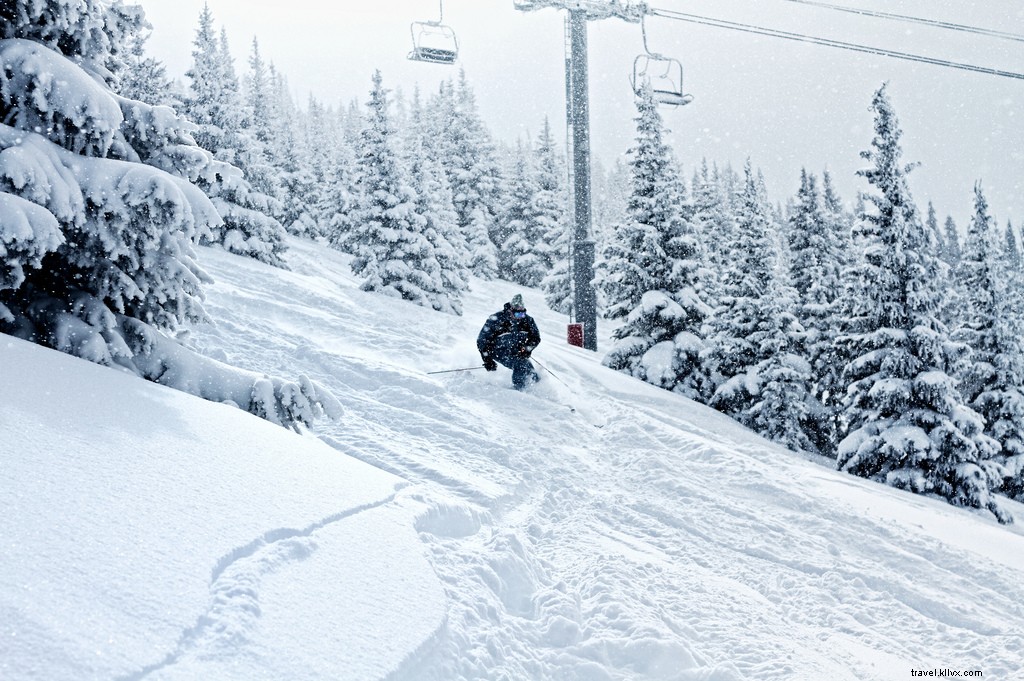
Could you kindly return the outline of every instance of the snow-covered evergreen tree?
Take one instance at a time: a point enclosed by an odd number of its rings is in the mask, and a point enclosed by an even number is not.
[[[272,216],[281,211],[280,205],[270,196],[254,189],[244,175],[260,156],[253,148],[253,139],[243,130],[246,113],[239,83],[228,48],[226,31],[222,29],[219,40],[214,30],[212,13],[207,4],[202,11],[194,43],[192,66],[186,74],[191,82],[191,91],[184,104],[186,117],[198,126],[195,136],[196,142],[218,159],[235,166],[211,177],[199,178],[199,185],[212,200],[223,220],[223,224],[204,237],[205,242],[222,245],[229,251],[281,267],[286,246],[283,241],[284,227]]]
[[[664,138],[666,132],[649,84],[637,99],[637,143],[630,151],[631,189],[626,221],[615,227],[613,240],[605,252],[606,273],[601,285],[607,297],[609,317],[625,319],[625,323],[614,332],[616,343],[604,359],[605,366],[629,373],[650,383],[696,397],[702,380],[699,375],[697,357],[702,346],[699,334],[700,327],[710,310],[700,296],[701,252],[693,228],[682,214],[685,191],[670,149]]]
[[[721,173],[704,159],[693,175],[692,192],[691,223],[705,249],[708,272],[705,278],[705,301],[713,308],[717,306],[717,301],[720,294],[720,278],[732,256],[729,250],[735,240],[735,219],[730,192]]]
[[[500,230],[496,217],[503,202],[501,191],[501,175],[491,136],[479,115],[474,94],[465,77],[465,73],[461,71],[458,89],[450,82],[442,84],[437,95],[431,102],[430,122],[439,145],[438,149],[451,186],[460,229],[469,245],[470,257],[469,267],[474,274],[485,279],[492,279],[498,275],[497,243],[503,243],[507,235]]]
[[[1017,236],[1011,221],[1008,220],[1005,231],[1004,242],[1004,249],[1008,267],[1013,272],[1019,272],[1022,267],[1022,255]]]
[[[498,252],[498,275],[503,278],[530,287],[538,286],[546,273],[546,258],[537,256],[538,246],[543,249],[542,235],[534,218],[534,203],[539,187],[536,182],[536,175],[530,152],[520,141],[515,152],[513,168],[508,175],[507,204],[501,218],[501,233],[506,236]]]
[[[167,75],[166,68],[162,63],[146,54],[145,45],[150,36],[151,26],[145,25],[130,37],[125,50],[118,62],[121,68],[111,68],[116,77],[115,92],[127,98],[155,105],[164,105],[179,108],[181,104],[174,95],[171,81]]]
[[[943,259],[952,269],[958,266],[961,256],[961,251],[959,231],[957,226],[952,216],[947,216],[944,225],[944,233],[943,237],[944,251]]]
[[[536,181],[538,188],[533,207],[533,217],[542,236],[543,245],[537,247],[537,256],[544,264],[545,270],[550,271],[555,261],[567,259],[567,252],[555,252],[553,248],[555,243],[566,236],[571,226],[568,222],[568,200],[565,163],[558,151],[548,118],[544,117],[544,122],[533,149],[535,165]]]
[[[852,216],[844,209],[843,202],[834,186],[830,172],[825,170],[822,177],[823,197],[824,206],[826,213],[826,218],[829,222],[833,236],[833,240],[837,245],[840,271],[850,264],[852,257],[849,251],[853,248],[852,239]]]
[[[573,268],[571,246],[571,226],[567,225],[563,232],[555,235],[550,244],[552,260],[551,268],[541,284],[544,291],[545,302],[550,309],[561,314],[574,318],[575,294],[572,272]],[[599,313],[603,306],[604,294],[598,287],[595,291]],[[595,266],[595,279],[600,280],[601,276],[598,262]]]
[[[424,233],[428,221],[416,210],[419,200],[397,147],[396,134],[390,120],[387,92],[383,87],[381,74],[378,70],[373,77],[373,84],[358,150],[360,173],[357,180],[358,192],[352,218],[352,228],[340,247],[354,256],[351,265],[353,273],[363,279],[362,290],[382,293],[436,309],[451,308],[449,293],[445,290],[434,249]]]
[[[614,239],[614,227],[626,220],[630,188],[630,167],[624,157],[617,157],[611,168],[604,172],[599,159],[594,159],[592,188],[593,204],[593,236],[595,243],[595,280],[600,281],[606,277],[607,265],[605,254]],[[545,284],[546,298],[549,307],[569,315],[572,301],[572,288],[569,273],[569,233],[567,228],[566,232],[551,244],[555,255],[549,284]],[[607,301],[603,288],[596,287],[598,314],[606,317]],[[566,219],[571,220],[574,197],[567,195]]]
[[[357,167],[356,157],[357,151],[342,136],[336,136],[332,139],[333,145],[326,141],[323,143],[332,147],[330,155],[322,159],[326,164],[320,170],[322,184],[313,190],[318,202],[316,213],[319,213],[321,226],[314,232],[325,235],[331,244],[338,245],[346,240],[353,227],[353,219],[360,189],[357,183],[360,171]]]
[[[423,232],[431,248],[436,267],[435,274],[440,283],[437,294],[431,300],[435,310],[462,315],[462,294],[469,289],[470,273],[466,264],[466,245],[462,234],[458,227],[451,191],[445,172],[433,150],[434,145],[425,124],[418,88],[415,92],[408,114],[409,139],[406,143],[408,163],[416,197],[417,212],[425,221]]]
[[[681,211],[684,195],[682,185],[676,173],[670,149],[664,140],[665,128],[653,97],[640,96],[637,101],[637,143],[630,151],[631,191],[626,221],[615,227],[613,240],[606,254],[607,272],[601,284],[609,303],[608,316],[613,319],[626,317],[639,306],[641,298],[647,291],[671,289],[674,264],[668,253],[668,242],[683,234],[684,224]]]
[[[151,124],[160,144],[187,144],[187,124],[169,111],[117,97],[103,81],[104,63],[118,55],[140,20],[122,5],[90,2],[72,12],[64,5],[49,7],[18,3],[10,25],[4,24],[0,53],[0,177],[5,212],[0,227],[4,258],[0,311],[6,331],[103,364],[129,363],[134,353],[124,342],[122,322],[129,327],[137,321],[173,332],[184,323],[204,320],[201,284],[206,277],[196,264],[190,239],[219,221],[211,206],[194,188],[162,171],[140,163],[114,159],[137,154],[124,133]],[[190,170],[205,166],[209,159],[199,152]]]
[[[936,211],[932,202],[930,200],[927,207],[927,215],[925,223],[926,230],[933,236],[937,249],[934,255],[940,258],[947,252],[947,248],[943,231],[939,224]]]
[[[809,364],[799,356],[797,343],[803,332],[793,312],[796,294],[784,278],[778,264],[779,255],[766,198],[748,162],[745,172],[746,179],[736,222],[736,240],[729,249],[732,259],[722,277],[721,299],[708,324],[708,348],[701,357],[715,387],[708,404],[770,438],[795,449],[814,450],[805,430],[809,418],[808,397],[811,374]]]
[[[931,245],[929,253],[938,259],[938,271],[937,278],[933,285],[941,294],[941,299],[939,317],[948,328],[953,328],[957,323],[957,317],[963,306],[965,297],[957,279],[954,275],[954,269],[946,260],[947,255],[951,252],[947,240],[947,236],[944,229],[940,226],[934,206],[929,201],[925,227],[925,237]],[[956,244],[956,258],[959,259],[960,246]]]
[[[817,402],[808,415],[808,433],[818,451],[831,452],[835,438],[836,370],[833,362],[836,331],[836,305],[842,294],[841,271],[846,245],[838,237],[834,208],[828,206],[818,189],[816,177],[803,170],[801,184],[789,221],[788,237],[791,255],[789,265],[792,284],[797,294],[796,315],[805,331],[801,341],[803,355],[810,365],[812,376],[812,394]]]
[[[226,167],[194,144],[192,125],[169,108],[121,97],[113,92],[112,62],[121,58],[131,35],[143,26],[140,12],[117,1],[79,0],[73,3],[8,2],[0,17],[0,179],[0,330],[100,364],[122,367],[142,377],[216,401],[228,401],[283,425],[310,420],[323,410],[340,415],[340,405],[308,380],[292,383],[239,371],[193,353],[176,337],[189,323],[205,321],[202,286],[210,280],[197,264],[193,245],[200,235],[218,227],[221,220],[207,196],[189,181],[222,173]]]
[[[333,142],[340,139],[335,113],[310,94],[302,123],[302,148],[305,155],[303,163],[309,172],[309,177],[303,178],[309,183],[303,187],[304,201],[308,206],[313,221],[316,225],[315,235],[329,235],[337,229],[330,225],[339,214],[339,201],[348,201],[335,191],[340,160],[338,156],[341,147]],[[344,142],[354,158],[362,130],[349,142],[347,137]],[[353,124],[361,126],[364,119],[358,116]],[[354,181],[354,172],[350,179]]]
[[[873,102],[875,136],[870,150],[861,153],[871,166],[859,172],[877,192],[867,196],[872,209],[860,217],[868,228],[864,268],[860,270],[862,296],[853,312],[858,329],[847,338],[854,358],[847,366],[849,433],[838,446],[837,463],[840,469],[918,493],[934,493],[958,505],[988,509],[1002,521],[1009,519],[991,493],[1003,482],[986,462],[998,452],[998,444],[983,433],[983,419],[965,404],[950,373],[967,349],[952,342],[939,317],[942,293],[934,288],[941,269],[906,183],[910,166],[902,165],[901,132],[885,84],[875,94]]]
[[[288,91],[287,78],[276,70],[272,64],[268,67],[271,97],[270,111],[271,119],[271,142],[269,150],[272,163],[281,172],[281,189],[282,211],[280,221],[290,233],[310,237],[316,237],[320,232],[313,204],[315,193],[315,179],[310,164],[305,135],[300,126],[300,114]]]
[[[550,309],[571,316],[575,302],[570,256],[572,232],[575,228],[571,221],[570,200],[567,176],[566,160],[559,152],[546,116],[534,150],[538,188],[535,203],[535,218],[543,235],[544,249],[542,253],[546,269],[541,285],[546,303]],[[592,229],[596,244],[600,245],[605,237],[601,235],[595,221]],[[599,309],[603,306],[602,297],[599,292],[595,291],[598,297],[597,304]],[[599,271],[595,263],[595,272]]]
[[[968,345],[972,350],[969,361],[959,375],[963,397],[985,420],[985,433],[1001,444],[997,460],[1006,464],[1006,490],[1011,496],[1024,497],[1024,319],[1018,278],[1009,268],[1010,263],[1006,253],[1000,249],[993,218],[989,215],[987,202],[979,184],[975,188],[975,212],[968,229],[956,277],[965,293],[965,304],[955,337]]]
[[[274,138],[274,121],[272,116],[274,101],[272,96],[269,69],[260,52],[258,40],[254,37],[249,61],[249,70],[244,83],[245,117],[242,122],[242,130],[248,139],[247,154],[238,161],[254,191],[274,199],[273,212],[275,217],[280,217],[283,212],[281,180],[278,168],[273,163],[270,147]]]
[[[566,203],[561,180],[562,170],[558,161],[549,123],[546,118],[535,148],[527,148],[520,142],[517,146],[512,170],[508,175],[507,203],[502,219],[501,232],[506,235],[499,251],[499,276],[532,288],[540,286],[556,259],[552,252],[551,240],[557,240],[568,227],[566,223]]]

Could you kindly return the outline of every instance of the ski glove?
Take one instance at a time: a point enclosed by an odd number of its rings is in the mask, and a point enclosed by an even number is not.
[[[486,370],[490,372],[496,371],[497,367],[496,363],[493,359],[489,357],[485,357],[483,360],[483,365]]]

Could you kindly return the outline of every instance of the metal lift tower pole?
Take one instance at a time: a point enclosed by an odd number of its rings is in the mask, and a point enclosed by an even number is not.
[[[563,9],[568,12],[568,40],[570,45],[566,68],[567,110],[567,123],[571,143],[570,178],[573,225],[570,242],[571,266],[575,319],[583,325],[585,349],[597,351],[597,323],[596,296],[593,286],[595,254],[595,244],[592,233],[591,179],[587,37],[587,21],[614,17],[638,24],[649,9],[645,3],[632,0],[514,0],[515,8],[522,11],[533,11],[548,8]]]
[[[567,71],[570,125],[572,130],[573,206],[574,225],[572,235],[574,305],[577,320],[584,326],[584,348],[597,351],[597,321],[596,296],[593,286],[595,254],[595,243],[592,236],[591,185],[587,35],[587,11],[579,9],[569,9],[571,48],[571,63]]]

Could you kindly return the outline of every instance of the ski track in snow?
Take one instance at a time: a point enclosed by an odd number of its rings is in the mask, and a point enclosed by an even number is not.
[[[302,529],[282,528],[269,531],[246,545],[238,547],[221,558],[213,569],[210,582],[210,603],[206,612],[187,630],[183,632],[175,649],[159,662],[123,677],[118,681],[137,681],[160,676],[188,657],[212,656],[219,651],[229,651],[248,642],[249,634],[257,625],[261,613],[260,586],[264,578],[285,568],[288,564],[308,558],[317,549],[316,532],[364,512],[394,503],[398,491],[393,495],[373,503],[351,508],[323,519]]]
[[[468,294],[464,319],[423,310],[396,320],[377,310],[378,297],[358,291],[343,257],[302,241],[292,241],[289,272],[257,267],[208,248],[201,259],[219,283],[209,288],[207,306],[218,326],[197,333],[199,350],[247,368],[289,377],[305,374],[331,390],[345,406],[343,419],[316,427],[322,439],[340,451],[404,477],[411,485],[387,502],[413,506],[423,544],[450,601],[445,625],[388,678],[392,679],[674,679],[682,681],[878,680],[909,677],[911,667],[981,668],[988,678],[1013,678],[1024,659],[1024,585],[1018,573],[865,515],[853,503],[829,501],[839,489],[860,495],[865,485],[765,443],[716,413],[594,366],[598,357],[561,344],[561,318],[540,308],[539,292],[528,297],[545,338],[536,355],[549,371],[531,393],[508,390],[508,373],[467,372],[427,376],[425,371],[476,365],[475,334],[485,317],[503,302]],[[213,572],[210,609],[164,662],[129,678],[136,679],[229,636],[244,636],[245,613],[258,608],[259,575],[314,549],[310,530],[256,539]],[[664,403],[675,398],[680,406],[668,417]],[[977,603],[975,609],[953,609],[949,603]],[[873,493],[910,497],[881,487]]]

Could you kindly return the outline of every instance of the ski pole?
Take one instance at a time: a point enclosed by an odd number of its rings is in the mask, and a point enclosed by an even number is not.
[[[476,367],[462,368],[456,369],[436,371],[426,372],[428,375],[437,374],[457,372],[477,370],[486,368],[482,366],[478,366]]]
[[[537,363],[538,367],[539,366],[550,374],[560,383],[565,387],[569,388],[568,384],[563,381],[553,372],[534,358],[531,357],[531,360]]]

